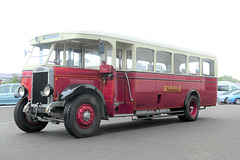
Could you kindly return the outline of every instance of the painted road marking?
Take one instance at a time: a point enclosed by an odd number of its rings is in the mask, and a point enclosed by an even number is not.
[[[9,121],[11,122],[0,123],[0,127],[1,126],[9,124],[14,123],[14,121]]]

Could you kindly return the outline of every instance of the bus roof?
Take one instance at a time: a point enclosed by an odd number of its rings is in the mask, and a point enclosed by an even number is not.
[[[182,48],[174,46],[160,44],[156,42],[152,41],[145,40],[137,38],[125,36],[126,35],[122,35],[110,33],[97,32],[89,31],[82,31],[78,32],[63,32],[53,33],[35,37],[34,39],[30,40],[30,44],[33,45],[35,45],[45,43],[52,43],[52,42],[68,40],[73,39],[87,38],[92,39],[106,39],[104,38],[110,39],[114,39],[121,42],[121,41],[132,44],[136,43],[149,45],[159,47],[177,51],[183,52],[196,54],[211,57],[215,59],[216,59],[216,56],[214,54],[210,53],[203,52],[201,51],[197,51],[185,48]]]

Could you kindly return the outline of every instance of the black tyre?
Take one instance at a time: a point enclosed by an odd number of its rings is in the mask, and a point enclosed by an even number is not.
[[[30,132],[36,132],[40,131],[45,128],[48,123],[46,122],[41,122],[29,116],[25,113],[23,111],[24,106],[27,104],[28,100],[26,97],[24,97],[20,99],[16,105],[14,111],[14,120],[17,126],[22,130],[29,133]]]
[[[224,104],[227,104],[228,97],[227,96],[224,100]]]
[[[234,103],[238,105],[240,105],[240,99],[238,98],[236,99],[235,99]]]
[[[182,121],[195,121],[197,118],[199,113],[200,105],[199,99],[196,96],[192,95],[191,95],[187,101],[187,102],[184,107],[184,115],[182,116],[178,116],[178,118]]]
[[[97,100],[93,95],[84,94],[77,97],[73,100],[67,103],[64,110],[64,124],[67,131],[73,136],[78,138],[82,137],[86,137],[94,135],[97,131],[99,127],[101,119],[100,120],[100,116],[99,103],[98,105]]]

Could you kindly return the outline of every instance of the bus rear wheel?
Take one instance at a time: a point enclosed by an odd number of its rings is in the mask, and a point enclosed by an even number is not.
[[[184,115],[182,116],[178,116],[178,118],[182,121],[195,121],[197,118],[199,113],[200,105],[199,99],[194,95],[191,95],[188,100],[184,107]]]
[[[67,131],[73,136],[78,138],[91,136],[95,134],[97,131],[99,127],[101,119],[100,118],[100,113],[99,106],[97,102],[97,100],[94,96],[86,94],[84,94],[77,97],[73,100],[67,103],[64,110],[64,124]]]
[[[23,112],[23,109],[26,104],[27,104],[28,100],[26,97],[24,97],[20,99],[16,105],[14,111],[14,120],[17,126],[22,130],[29,133],[32,132],[38,132],[45,128],[48,123],[49,122],[43,122],[39,121],[36,119],[34,119],[30,116]]]

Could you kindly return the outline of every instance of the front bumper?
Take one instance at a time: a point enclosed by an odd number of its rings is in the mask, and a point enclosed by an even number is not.
[[[23,111],[24,112],[28,115],[39,120],[39,121],[48,122],[58,123],[63,122],[63,112],[65,104],[65,101],[55,101],[57,102],[53,102],[47,105],[45,104],[43,105],[39,103],[35,104],[31,104],[31,102],[29,102],[24,106]]]

